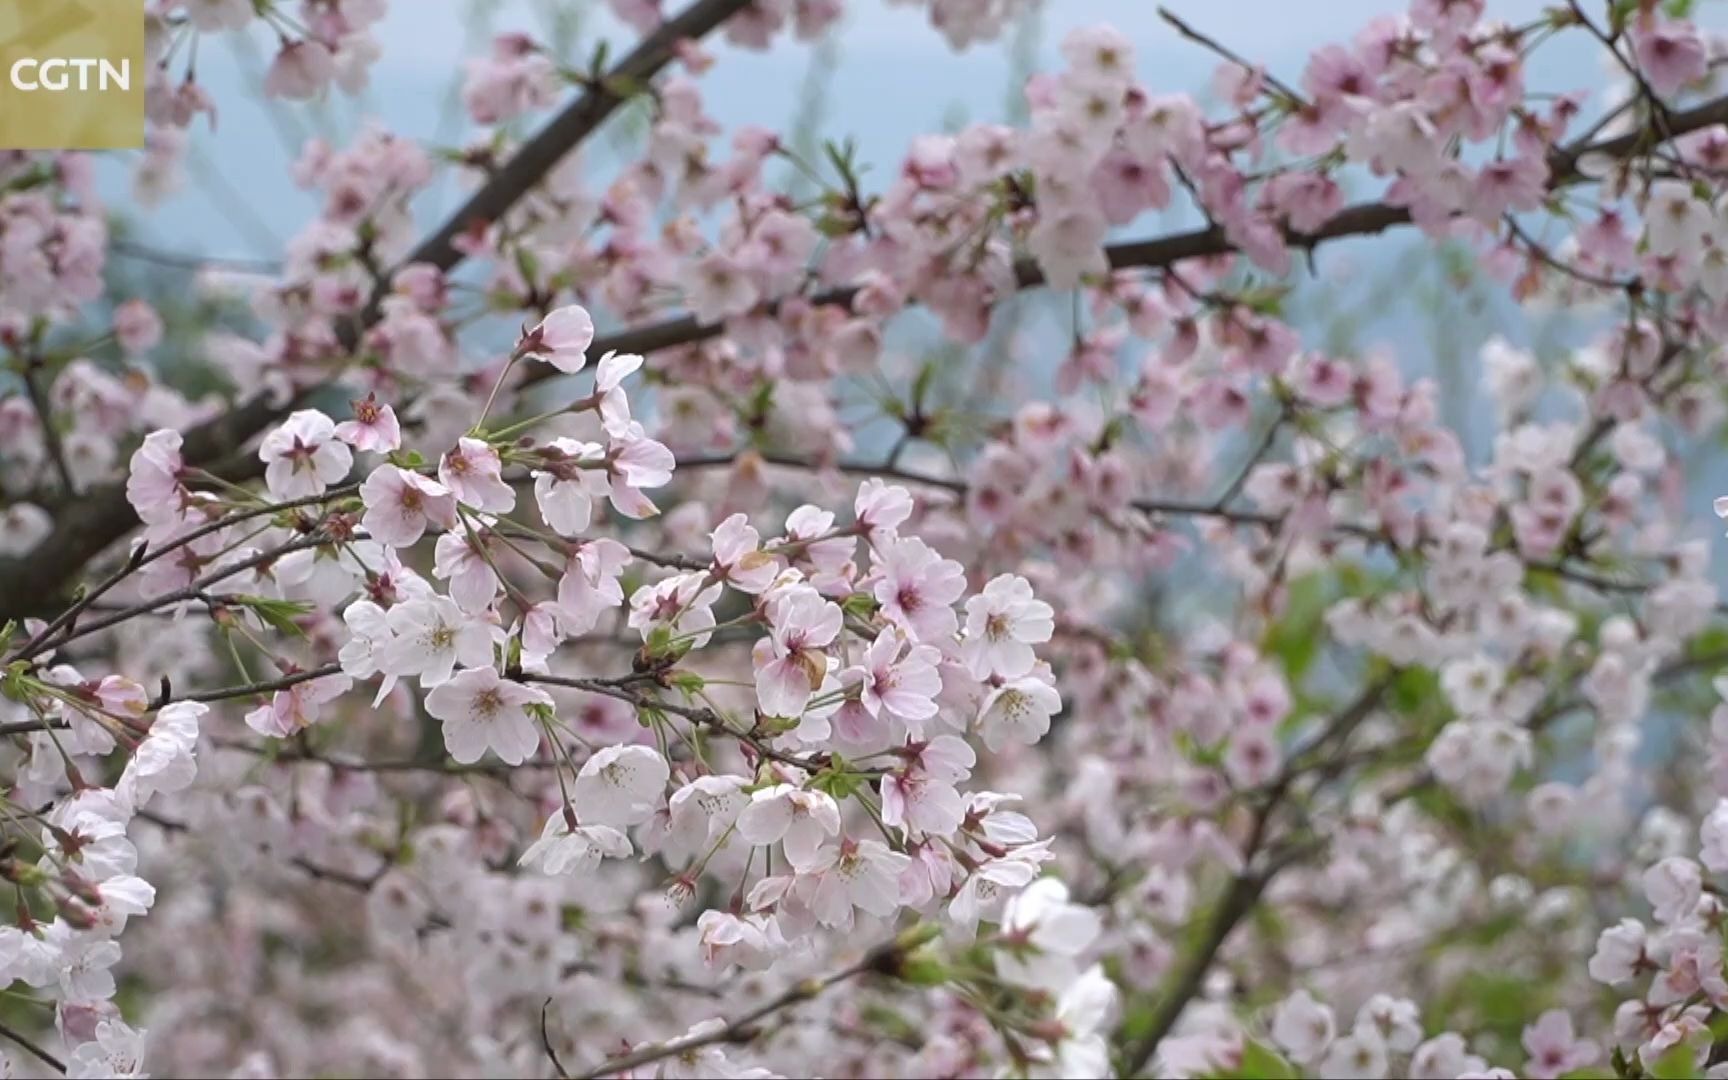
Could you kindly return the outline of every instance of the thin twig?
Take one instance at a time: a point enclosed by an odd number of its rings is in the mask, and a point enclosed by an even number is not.
[[[551,1041],[548,1028],[548,1012],[553,999],[549,996],[544,1001],[540,1012],[539,1031],[543,1049],[551,1063],[557,1076],[563,1080],[569,1080],[569,1074],[562,1064]]]
[[[61,646],[136,617],[174,604],[191,601],[220,602],[220,598],[209,599],[206,594],[209,587],[236,575],[270,564],[288,554],[333,543],[331,538],[315,534],[297,539],[258,553],[236,562],[222,565],[182,589],[171,591],[71,629],[55,645]],[[30,654],[20,653],[19,659],[28,659]],[[351,538],[360,539],[363,535],[357,533]]]
[[[342,664],[333,662],[320,667],[291,673],[274,680],[257,682],[188,694],[177,697],[154,707],[159,708],[174,702],[195,702],[208,703],[265,694],[287,689],[305,682],[342,674]]]
[[[574,1080],[589,1080],[633,1070],[647,1064],[684,1054],[717,1043],[748,1043],[759,1035],[757,1024],[768,1016],[814,999],[826,990],[866,973],[893,974],[906,949],[904,943],[898,938],[872,948],[858,961],[823,978],[803,980],[772,999],[717,1028],[677,1038],[664,1043],[645,1046],[611,1059],[577,1076]]]
[[[1218,41],[1192,27],[1167,8],[1161,7],[1157,9],[1159,17],[1184,37],[1249,72],[1259,72],[1266,84],[1275,90],[1297,108],[1306,109],[1310,107],[1304,96],[1262,67],[1252,64]]]
[[[16,1044],[30,1053],[57,1072],[64,1074],[68,1071],[63,1062],[31,1039],[4,1023],[0,1023],[0,1036]]]
[[[68,625],[95,602],[135,571],[193,543],[238,523],[347,497],[358,492],[359,484],[349,484],[327,490],[321,494],[235,511],[194,529],[157,548],[141,545],[133,551],[120,567],[42,629],[13,658],[26,660],[39,653],[55,632]]]
[[[1253,472],[1271,448],[1285,419],[1285,412],[1281,407],[1251,454],[1238,471],[1231,482],[1213,503],[1212,508],[1214,512],[1222,513],[1241,490],[1250,478]]]
[[[821,771],[827,765],[822,756],[807,758],[775,749],[751,732],[734,727],[711,708],[686,706],[628,689],[624,683],[642,679],[629,677],[615,681],[523,672],[512,676],[518,681],[571,688],[610,697],[630,703],[640,709],[655,710],[677,716],[744,743],[759,756],[789,764],[813,773]]]

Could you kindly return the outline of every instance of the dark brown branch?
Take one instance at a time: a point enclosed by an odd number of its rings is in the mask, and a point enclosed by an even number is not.
[[[407,263],[426,262],[447,270],[465,258],[454,242],[474,225],[492,225],[578,145],[592,134],[627,98],[620,90],[646,83],[671,61],[679,41],[700,39],[749,4],[751,0],[699,0],[676,17],[660,25],[596,85],[589,86],[586,93],[523,145],[474,195],[406,258]]]
[[[552,997],[547,997],[542,1004],[539,1021],[539,1032],[543,1050],[550,1061],[557,1076],[563,1080],[570,1080],[569,1074],[558,1057],[556,1050],[552,1044],[548,1028],[548,1014],[552,1001]]]
[[[228,256],[210,256],[165,250],[146,243],[123,239],[113,239],[109,250],[123,257],[160,266],[192,272],[215,269],[254,275],[277,275],[283,268],[278,260]]]
[[[59,1073],[64,1074],[68,1071],[63,1062],[31,1039],[4,1023],[0,1023],[0,1036],[16,1044]]]
[[[1301,94],[1260,66],[1252,64],[1218,41],[1192,27],[1166,7],[1159,7],[1157,11],[1160,18],[1185,38],[1216,54],[1231,63],[1249,72],[1259,72],[1266,84],[1298,108],[1308,108],[1308,103]]]
[[[188,694],[177,697],[172,701],[211,703],[271,693],[321,678],[343,674],[340,663],[330,663],[317,668],[291,673],[277,679]]]
[[[1158,1002],[1144,1032],[1123,1047],[1121,1076],[1139,1076],[1205,981],[1222,948],[1240,922],[1250,914],[1273,877],[1291,862],[1274,858],[1258,870],[1252,864],[1268,843],[1270,819],[1304,769],[1309,753],[1291,759],[1268,786],[1254,810],[1248,836],[1243,845],[1243,869],[1234,876],[1216,907],[1198,944],[1189,952]],[[1391,683],[1390,675],[1376,680],[1330,722],[1311,748],[1317,750],[1344,740],[1375,711]]]
[[[893,465],[863,462],[818,462],[780,453],[751,450],[730,452],[679,459],[678,469],[685,472],[733,465],[747,454],[753,454],[764,463],[772,466],[817,472],[829,470],[848,475],[869,476],[899,480],[906,483],[937,488],[963,498],[970,488],[966,482],[917,472]],[[1137,512],[1157,516],[1214,518],[1235,524],[1275,528],[1283,521],[1279,516],[1252,510],[1226,508],[1219,499],[1206,503],[1176,499],[1142,498],[1129,503]],[[1380,534],[1362,525],[1343,523],[1335,526],[1336,530],[1367,539],[1378,539]]]
[[[236,562],[221,565],[184,588],[163,594],[71,629],[55,644],[63,645],[136,617],[177,603],[206,600],[206,591],[213,585],[241,573],[269,565],[284,556],[298,551],[334,543],[329,537],[313,534],[258,553]],[[31,653],[19,653],[19,658],[28,659]],[[211,602],[221,602],[219,596]]]
[[[341,885],[359,892],[369,892],[392,866],[388,860],[378,872],[369,877],[322,865],[302,856],[294,856],[287,862],[314,880]],[[172,834],[193,832],[192,826],[180,820],[165,817],[151,810],[140,810],[137,816]]]
[[[119,568],[41,630],[15,654],[15,658],[29,658],[39,653],[45,644],[58,645],[51,640],[55,633],[68,626],[83,612],[133,572],[190,544],[238,523],[343,498],[357,493],[359,484],[350,484],[328,490],[321,494],[234,511],[204,525],[193,529],[158,548],[141,548],[133,552]]]
[[[798,767],[812,773],[820,772],[826,764],[822,757],[807,758],[777,750],[750,731],[737,728],[728,723],[711,708],[682,705],[635,691],[624,684],[635,681],[645,681],[649,677],[606,680],[530,673],[520,673],[514,676],[520,682],[559,686],[607,696],[630,703],[639,709],[654,710],[673,715],[732,738],[746,745],[758,756]]]

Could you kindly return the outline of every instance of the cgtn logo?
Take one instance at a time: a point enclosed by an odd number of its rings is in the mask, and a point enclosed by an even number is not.
[[[145,45],[145,0],[0,0],[0,150],[45,149],[134,149],[143,145],[145,92],[149,71]]]
[[[9,80],[13,88],[26,93],[47,92],[131,90],[131,64],[129,59],[121,59],[117,63],[106,58],[53,58],[41,59],[26,57],[15,60],[9,67]]]

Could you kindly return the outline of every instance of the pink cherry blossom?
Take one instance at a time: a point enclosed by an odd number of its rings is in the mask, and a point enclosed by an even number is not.
[[[315,410],[303,410],[293,414],[264,438],[257,453],[267,466],[265,479],[269,490],[280,499],[293,499],[321,493],[330,485],[344,478],[352,465],[352,451],[335,438],[335,424],[328,416]]]
[[[374,394],[352,403],[354,418],[337,424],[334,433],[336,437],[357,450],[384,453],[398,449],[401,443],[400,426],[393,408],[387,404],[380,404]]]
[[[577,373],[586,365],[588,348],[594,338],[595,329],[593,321],[587,310],[576,304],[555,309],[524,335],[517,347],[518,354],[543,360],[564,373]]]
[[[385,544],[399,548],[409,547],[422,538],[429,524],[448,529],[456,525],[455,496],[441,484],[421,475],[386,464],[371,473],[361,486],[361,496],[366,508],[362,523],[372,537]]]
[[[465,436],[441,458],[438,471],[439,480],[459,502],[480,510],[502,512],[512,509],[515,503],[515,492],[502,478],[502,463],[498,452],[481,440]]]
[[[507,764],[519,765],[535,752],[541,736],[527,710],[532,706],[551,706],[551,699],[544,691],[500,678],[492,667],[466,668],[433,689],[426,699],[427,713],[442,721],[443,741],[452,758],[463,765],[477,762],[489,750]]]

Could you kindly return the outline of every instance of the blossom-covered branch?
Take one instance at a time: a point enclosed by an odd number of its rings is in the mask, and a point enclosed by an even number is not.
[[[889,162],[816,132],[817,93],[789,131],[723,123],[708,72],[748,51],[816,41],[814,85],[863,7],[832,0],[608,0],[609,20],[501,30],[456,75],[469,132],[430,144],[376,122],[300,145],[289,171],[315,207],[277,258],[211,261],[112,235],[89,155],[0,154],[0,880],[10,886],[0,948],[10,1046],[67,1075],[802,1075],[1088,1077],[1718,1075],[1728,1014],[1728,624],[1706,486],[1728,423],[1728,115],[1722,42],[1682,3],[1565,3],[1513,24],[1478,0],[1417,0],[1275,72],[1201,12],[1162,12],[1124,28],[1064,25],[1050,71],[1016,70],[1012,118],[918,134]],[[428,39],[383,0],[151,0],[147,147],[128,161],[139,209],[173,189],[191,147],[220,167],[219,101],[195,60],[216,39],[272,50],[257,89],[278,108],[363,91],[379,54]],[[1015,26],[1015,56],[1031,65],[1037,22],[1075,14],[1018,0],[913,0],[950,47],[983,47]],[[1220,65],[1201,98],[1164,85],[1146,47],[1162,40]],[[418,213],[445,175],[470,185],[460,209],[430,225]],[[1407,228],[1415,253],[1395,264],[1362,238]],[[1426,302],[1435,346],[1384,315]],[[1567,82],[1568,58],[1588,54],[1610,84]]]

